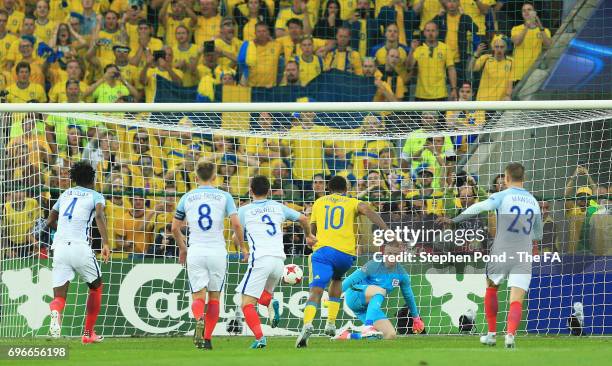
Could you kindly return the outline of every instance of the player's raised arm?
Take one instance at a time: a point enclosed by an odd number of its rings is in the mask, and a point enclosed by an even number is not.
[[[96,213],[95,218],[99,231],[102,241],[102,249],[101,254],[104,261],[108,262],[110,255],[110,248],[108,244],[109,242],[108,238],[107,225],[106,218],[104,210],[104,203],[96,203]]]
[[[494,210],[498,208],[501,201],[497,196],[496,193],[487,199],[481,202],[476,203],[469,207],[460,214],[451,220],[454,224],[458,223],[475,216],[482,212]]]
[[[309,218],[305,215],[301,214],[295,210],[292,209],[282,204],[283,213],[286,219],[295,222],[299,222],[304,231],[306,243],[309,247],[313,247],[317,240],[311,229],[315,228],[316,231],[316,226],[313,222],[311,225]]]

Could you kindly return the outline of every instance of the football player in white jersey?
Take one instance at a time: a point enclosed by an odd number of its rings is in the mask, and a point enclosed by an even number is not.
[[[216,164],[206,161],[199,161],[196,167],[199,187],[188,192],[180,199],[172,225],[172,229],[179,251],[179,263],[186,264],[189,283],[193,298],[192,311],[196,320],[196,326],[194,336],[194,343],[197,348],[212,350],[211,340],[214,329],[219,318],[219,300],[225,279],[227,264],[227,252],[224,234],[224,218],[229,217],[235,240],[242,253],[244,262],[248,257],[248,249],[242,238],[242,230],[233,198],[228,192],[220,190],[212,185],[216,180]],[[186,222],[189,234],[189,249],[185,244],[185,238],[181,230]],[[204,313],[205,303],[207,307],[205,318]],[[208,303],[204,302],[208,293]]]
[[[57,230],[54,236],[52,247],[53,253],[52,278],[54,291],[54,300],[49,304],[51,312],[50,333],[52,337],[57,338],[61,336],[61,313],[65,305],[68,288],[70,283],[74,278],[75,271],[86,282],[89,288],[89,294],[86,306],[85,328],[82,337],[82,344],[102,342],[103,338],[95,333],[94,328],[101,307],[102,291],[102,277],[99,265],[89,243],[91,225],[94,214],[102,240],[102,247],[101,256],[106,263],[110,254],[106,226],[106,220],[104,212],[105,200],[101,194],[93,190],[96,172],[92,166],[86,161],[79,161],[73,165],[70,171],[70,178],[75,187],[70,188],[62,193],[53,207],[47,221],[47,226]]]
[[[282,226],[286,220],[299,222],[303,229],[307,244],[311,247],[317,240],[311,232],[308,217],[276,201],[267,199],[270,188],[270,183],[267,177],[259,175],[252,178],[250,182],[250,192],[253,202],[239,208],[238,214],[244,233],[245,238],[248,242],[250,250],[249,267],[241,282],[235,290],[242,294],[242,310],[247,324],[252,331],[256,338],[250,348],[256,349],[266,347],[267,343],[262,331],[259,317],[256,308],[257,304],[267,306],[270,319],[271,327],[277,327],[280,319],[280,306],[279,301],[273,298],[274,289],[283,275],[285,255],[284,251]]]
[[[505,259],[487,262],[486,273],[487,287],[484,304],[486,317],[488,325],[488,333],[480,339],[482,344],[492,346],[496,344],[496,320],[498,308],[497,289],[503,279],[507,277],[510,290],[510,307],[507,322],[507,333],[505,337],[505,347],[514,348],[515,342],[514,338],[522,316],[522,303],[530,283],[532,266],[524,253],[532,254],[533,240],[542,240],[543,228],[540,208],[537,200],[527,191],[523,187],[524,183],[525,169],[520,163],[511,163],[506,167],[504,179],[507,189],[493,194],[488,199],[470,206],[454,219],[440,218],[438,222],[449,223],[458,223],[481,212],[495,210],[497,214],[496,235],[490,251],[490,255]]]

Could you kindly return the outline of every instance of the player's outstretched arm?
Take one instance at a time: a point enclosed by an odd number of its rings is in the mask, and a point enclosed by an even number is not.
[[[99,230],[102,240],[102,250],[101,254],[104,262],[108,262],[110,256],[110,252],[107,228],[107,224],[104,210],[104,206],[101,202],[96,205],[96,215],[95,217],[97,226]]]
[[[230,215],[230,222],[234,235],[234,237],[242,253],[242,262],[248,262],[249,252],[248,246],[244,239],[244,234],[243,230],[238,214],[234,213],[234,214]]]
[[[309,247],[313,247],[316,243],[317,241],[316,236],[312,233],[311,226],[311,225],[307,216],[301,214],[298,219],[298,221],[303,229],[305,237],[306,243]]]
[[[356,270],[342,282],[342,292],[344,292],[351,288],[352,286],[360,283],[366,279],[367,278],[367,274],[362,270],[364,269],[359,269],[357,270]]]
[[[185,243],[185,238],[181,230],[184,224],[184,220],[179,220],[176,216],[173,220],[171,230],[173,234],[176,244],[179,249],[179,263],[184,264],[186,260],[187,250]]]
[[[464,211],[450,221],[455,224],[475,216],[482,212],[491,211],[497,209],[501,200],[497,198],[494,195],[483,201],[476,203],[469,207]]]
[[[361,201],[358,205],[358,209],[359,213],[364,215],[373,223],[375,224],[380,228],[378,229],[387,230],[388,228],[387,224],[383,221],[379,214],[372,209],[369,205]]]

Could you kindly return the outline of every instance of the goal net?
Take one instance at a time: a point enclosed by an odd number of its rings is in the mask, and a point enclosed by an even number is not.
[[[104,336],[187,335],[193,331],[186,271],[177,261],[178,252],[169,228],[179,197],[197,186],[193,167],[201,159],[217,163],[217,187],[230,192],[239,206],[248,202],[248,178],[260,173],[272,181],[271,197],[309,216],[314,201],[326,193],[326,180],[335,174],[347,178],[350,195],[370,204],[391,228],[436,229],[438,216],[452,217],[503,188],[503,172],[507,162],[518,161],[526,167],[526,189],[538,198],[544,215],[544,237],[532,250],[548,260],[535,263],[520,331],[536,334],[568,334],[568,321],[577,310],[584,334],[612,334],[611,278],[612,230],[612,104],[569,109],[562,103],[503,103],[431,104],[408,103],[327,105],[321,103],[163,106],[157,105],[98,105],[96,114],[85,105],[55,113],[41,104],[36,111],[3,109],[0,145],[1,232],[0,337],[45,336],[48,332],[48,305],[53,295],[51,276],[53,230],[46,228],[45,221],[61,192],[70,187],[69,170],[72,163],[85,159],[97,168],[96,190],[104,194],[112,257],[108,263],[100,263],[104,284],[103,306],[95,330]],[[461,229],[479,231],[484,235],[461,242],[435,237],[420,238],[409,244],[406,253],[440,255],[437,260],[401,263],[410,274],[416,302],[429,334],[451,334],[486,331],[483,303],[485,288],[483,261],[442,263],[444,256],[488,254],[496,231],[496,215],[488,212],[461,224]],[[264,327],[264,334],[293,335],[298,333],[308,292],[308,249],[300,227],[290,224],[283,226],[286,261],[303,267],[305,280],[297,285],[280,284],[274,295],[281,303],[282,316],[279,328]],[[229,223],[225,223],[229,261],[220,319],[214,334],[250,334],[235,312],[239,297],[234,291],[246,269],[230,239]],[[70,285],[62,326],[63,336],[81,335],[88,287],[77,277]],[[358,254],[354,269],[373,259],[378,251],[376,227],[360,216],[356,226]],[[401,335],[409,331],[410,318],[399,290],[389,295],[383,307]],[[339,328],[362,326],[345,304],[335,325]],[[501,285],[498,330],[503,330],[507,313],[508,289]],[[101,246],[100,234],[94,223],[90,236],[92,249],[99,254]],[[322,331],[327,314],[325,296],[314,325]],[[259,307],[260,316],[265,317],[268,309]]]

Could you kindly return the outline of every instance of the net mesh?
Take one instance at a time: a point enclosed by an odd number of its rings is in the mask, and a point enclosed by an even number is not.
[[[533,249],[539,253],[560,253],[563,265],[535,265],[523,331],[541,334],[568,333],[567,321],[576,302],[583,303],[585,333],[610,334],[609,277],[612,225],[611,186],[612,164],[611,110],[471,111],[445,112],[269,112],[253,113],[245,112],[205,113],[88,114],[80,113],[5,113],[3,117],[0,161],[2,180],[2,279],[0,336],[11,337],[48,334],[48,302],[52,299],[50,247],[54,233],[43,225],[59,193],[70,187],[69,170],[72,163],[85,158],[97,169],[95,190],[104,193],[112,257],[109,264],[102,264],[104,299],[97,333],[112,336],[188,334],[193,331],[186,274],[177,261],[177,249],[169,229],[179,197],[197,186],[193,167],[199,159],[217,163],[217,186],[231,193],[238,206],[248,202],[248,179],[258,173],[272,180],[271,197],[309,216],[313,201],[325,194],[325,182],[332,174],[347,177],[350,194],[370,204],[391,227],[431,228],[439,216],[454,217],[465,208],[503,188],[499,176],[508,162],[519,161],[527,168],[526,188],[538,198],[544,213],[544,240]],[[406,264],[417,303],[429,334],[457,334],[461,315],[474,314],[475,331],[486,329],[482,301],[485,286],[482,263],[444,265]],[[226,222],[229,263],[218,334],[248,334],[235,313],[238,296],[234,291],[246,268],[240,262]],[[470,227],[486,231],[486,238],[459,246],[427,239],[412,247],[412,253],[459,254],[488,253],[495,231],[495,215],[489,213],[469,222]],[[300,329],[308,281],[298,286],[280,285],[274,295],[282,302],[281,328],[263,328],[267,334],[295,334]],[[62,335],[79,336],[83,327],[87,286],[75,277],[63,318]],[[308,277],[308,248],[298,225],[283,226],[286,262],[300,265]],[[361,217],[356,226],[359,267],[380,249],[374,245],[373,224]],[[389,317],[401,330],[405,315],[404,304],[398,292],[388,297],[385,307]],[[345,304],[337,324],[341,328],[360,325]],[[101,243],[95,224],[91,234],[92,249],[99,254]],[[502,304],[499,319],[502,328],[507,310]],[[325,305],[316,319],[327,317]],[[503,287],[499,304],[509,295]],[[260,314],[265,317],[267,310],[261,306]]]

